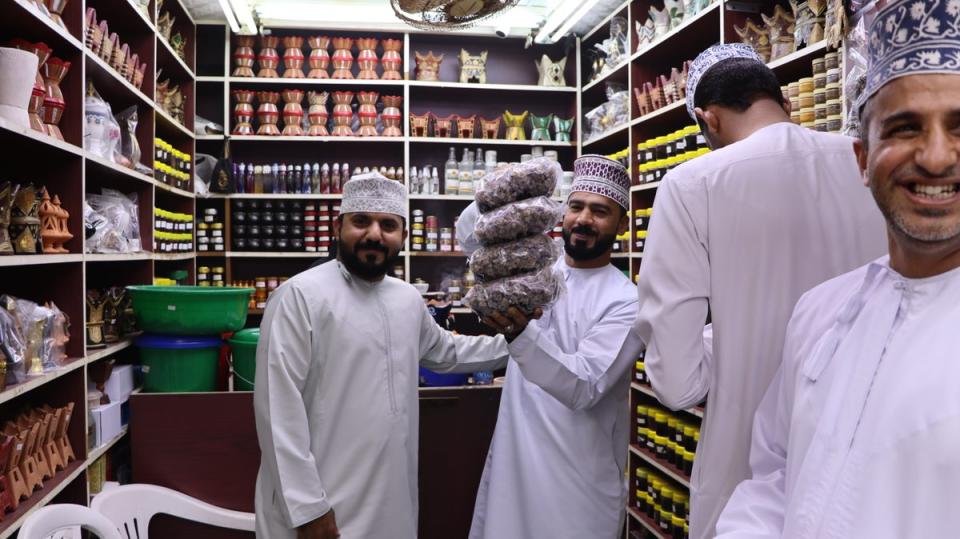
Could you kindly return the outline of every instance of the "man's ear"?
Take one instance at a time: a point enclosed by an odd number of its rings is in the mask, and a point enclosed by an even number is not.
[[[342,225],[342,217],[339,217],[333,220],[333,227],[334,237],[338,242],[340,238],[340,233]]]
[[[869,178],[867,173],[868,155],[869,154],[867,145],[862,139],[854,139],[853,144],[853,148],[861,174],[862,181],[865,186],[869,186]]]
[[[718,116],[714,111],[707,109],[696,108],[695,113],[703,122],[708,127],[710,131],[718,135],[720,134],[721,123]]]
[[[630,217],[628,209],[624,209],[623,214],[618,225],[617,232],[617,236],[624,234],[628,230],[629,226],[629,221]]]

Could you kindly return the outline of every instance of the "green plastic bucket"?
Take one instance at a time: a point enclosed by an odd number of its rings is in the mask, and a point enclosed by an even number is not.
[[[143,335],[137,339],[136,343],[139,348],[144,374],[144,391],[165,393],[176,392],[215,392],[220,349],[222,342],[219,338],[213,337],[170,336],[164,335]]]
[[[256,367],[256,351],[260,333],[260,328],[248,328],[235,333],[229,342],[232,350],[232,362],[234,374],[234,391],[253,391]]]
[[[126,287],[130,292],[139,329],[149,333],[157,333],[171,335],[213,335],[240,330],[245,325],[249,300],[253,289],[229,287],[165,286],[141,285]]]

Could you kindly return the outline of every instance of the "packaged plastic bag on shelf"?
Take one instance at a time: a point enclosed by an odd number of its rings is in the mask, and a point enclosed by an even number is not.
[[[561,166],[556,161],[546,158],[537,158],[518,165],[503,167],[488,174],[483,178],[483,187],[476,192],[475,198],[480,212],[488,212],[509,203],[541,196],[550,196],[554,191],[556,186],[562,178],[563,171]]]
[[[142,249],[139,232],[139,224],[137,198],[137,194],[125,195],[112,189],[103,189],[103,193],[99,195],[94,194],[88,195],[84,215],[89,236],[86,242],[88,252],[99,253],[123,253],[138,252]]]
[[[559,203],[545,196],[532,198],[508,204],[480,216],[477,221],[474,233],[479,242],[486,246],[515,240],[526,237],[545,233],[553,229],[563,216],[563,209]]]
[[[91,83],[88,87],[85,103],[84,148],[97,156],[113,162],[114,154],[121,142],[121,131],[120,126],[114,118],[109,104],[101,98]]]
[[[513,241],[479,248],[469,259],[469,265],[476,278],[483,282],[487,282],[515,275],[539,271],[554,264],[562,252],[562,246],[546,235],[540,234]]]
[[[15,298],[7,295],[0,297],[0,351],[6,364],[6,373],[5,384],[11,385],[25,381],[26,377],[24,366],[24,356],[26,349],[26,343],[19,320],[15,316],[16,305]]]
[[[141,151],[136,135],[136,131],[138,123],[138,110],[136,105],[132,105],[116,115],[115,119],[121,130],[121,140],[114,155],[114,161],[129,168],[136,168],[136,165],[140,165]]]
[[[513,276],[484,283],[477,283],[464,298],[464,303],[483,318],[493,314],[506,312],[510,307],[515,307],[525,314],[530,315],[538,308],[545,308],[554,302],[565,289],[562,276],[551,266],[539,271]]]

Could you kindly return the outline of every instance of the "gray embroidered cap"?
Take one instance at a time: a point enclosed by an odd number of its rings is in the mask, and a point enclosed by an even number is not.
[[[405,186],[399,182],[388,179],[376,171],[371,173],[355,176],[344,184],[340,214],[357,213],[390,213],[406,218],[407,209],[406,205],[407,197]]]
[[[601,195],[611,199],[625,209],[629,209],[629,200],[630,178],[626,168],[618,162],[600,155],[584,155],[576,160],[574,164],[574,179],[570,192],[587,192]]]
[[[694,101],[696,90],[700,80],[707,71],[721,61],[733,58],[741,58],[754,60],[763,65],[763,60],[751,46],[743,43],[730,43],[713,45],[698,55],[692,63],[688,74],[686,90],[686,107],[690,117],[696,120]]]
[[[867,49],[868,56],[867,83],[863,100],[870,97],[890,81],[907,75],[944,73],[951,74],[960,74],[960,0],[901,0],[889,4],[879,12],[870,27]]]

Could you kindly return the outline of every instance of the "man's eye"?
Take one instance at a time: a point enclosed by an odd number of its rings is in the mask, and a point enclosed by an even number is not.
[[[919,127],[912,124],[901,124],[889,128],[886,135],[888,137],[902,137],[911,136],[919,133]]]

